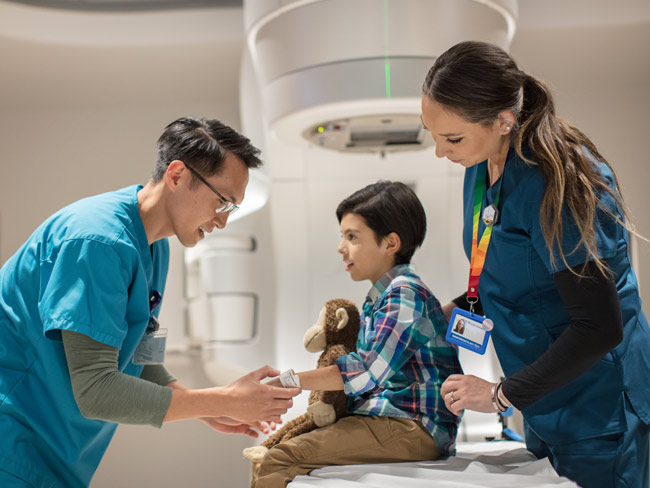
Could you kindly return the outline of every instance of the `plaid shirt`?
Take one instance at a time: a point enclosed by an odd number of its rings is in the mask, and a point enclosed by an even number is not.
[[[344,383],[344,391],[349,396],[348,407],[350,413],[357,414],[411,418],[417,420],[429,431],[443,455],[452,455],[455,451],[455,439],[460,419],[448,411],[440,394],[441,385],[450,374],[462,373],[456,348],[445,340],[447,324],[438,301],[409,265],[398,265],[381,277],[369,291],[361,316],[361,328],[357,341],[357,352],[342,356],[337,361]]]

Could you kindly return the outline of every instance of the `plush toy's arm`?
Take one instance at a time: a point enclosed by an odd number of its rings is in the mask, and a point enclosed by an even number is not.
[[[337,419],[347,415],[347,405],[348,397],[341,391],[330,391],[328,392],[322,392],[321,401],[332,406]]]
[[[337,415],[334,407],[330,404],[323,401],[318,401],[311,404],[307,407],[307,411],[312,415],[314,423],[319,427],[320,427],[334,423],[337,419]]]
[[[290,421],[268,438],[260,445],[247,448],[243,450],[243,456],[253,462],[261,462],[266,453],[273,447],[280,443],[307,432],[314,430],[317,426],[309,413],[306,413]]]

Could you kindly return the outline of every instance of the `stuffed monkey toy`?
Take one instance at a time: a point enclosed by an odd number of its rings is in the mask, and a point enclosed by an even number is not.
[[[322,368],[336,364],[336,359],[343,355],[356,351],[356,342],[360,326],[360,315],[357,307],[353,302],[343,299],[333,299],[326,302],[319,315],[317,323],[308,329],[303,338],[305,348],[310,352],[323,351],[317,362],[317,368]],[[307,412],[287,423],[260,445],[248,448],[242,452],[245,457],[254,462],[260,462],[268,450],[277,444],[320,427],[333,423],[338,419],[347,415],[347,397],[343,391],[321,391],[313,390],[309,396]]]

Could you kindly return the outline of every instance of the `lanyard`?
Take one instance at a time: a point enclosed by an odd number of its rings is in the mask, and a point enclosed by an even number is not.
[[[500,178],[496,192],[494,203],[486,208],[484,212],[484,219],[486,226],[479,242],[478,235],[479,219],[483,201],[483,196],[485,192],[485,183],[487,168],[487,164],[479,166],[477,171],[477,175],[474,188],[473,229],[469,279],[468,288],[467,299],[470,304],[470,312],[473,312],[473,306],[478,300],[478,286],[480,275],[483,269],[487,250],[491,237],[493,225],[496,219],[496,212],[498,207],[501,188],[502,178]]]

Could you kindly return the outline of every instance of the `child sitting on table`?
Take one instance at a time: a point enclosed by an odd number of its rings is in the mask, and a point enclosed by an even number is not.
[[[449,375],[461,373],[456,348],[445,341],[447,325],[438,300],[409,265],[415,249],[421,246],[426,232],[425,212],[416,194],[404,183],[380,181],[356,192],[341,202],[336,211],[342,235],[338,250],[353,281],[368,280],[372,286],[364,302],[356,353],[340,356],[336,365],[299,373],[293,376],[304,390],[344,390],[348,397],[349,415],[336,422],[278,444],[269,450],[261,462],[254,465],[251,488],[267,488],[284,487],[296,476],[323,466],[429,460],[453,454],[459,418],[448,411],[440,394],[440,386]]]

